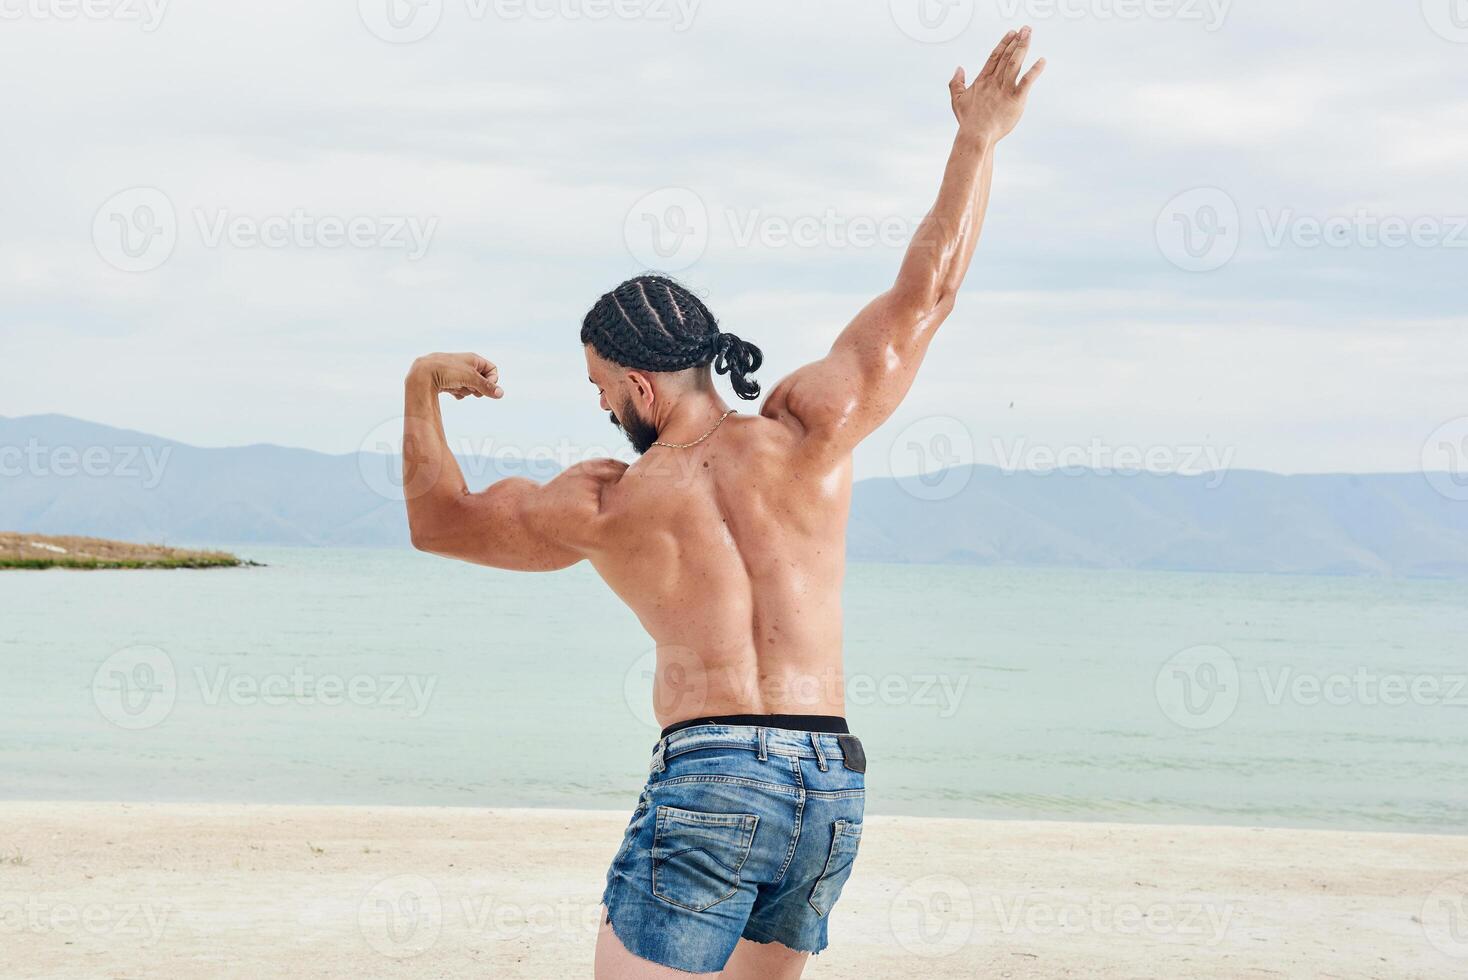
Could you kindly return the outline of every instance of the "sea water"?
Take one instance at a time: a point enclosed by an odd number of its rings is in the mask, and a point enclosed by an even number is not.
[[[845,588],[848,719],[868,752],[869,809],[872,813],[1447,831],[1468,831],[1468,590],[1462,582],[1018,568],[851,564]],[[518,575],[443,561],[408,551],[236,548],[266,566],[227,571],[0,572],[0,799],[367,803],[632,808],[658,731],[651,709],[652,645],[634,618],[584,566],[553,574]]]

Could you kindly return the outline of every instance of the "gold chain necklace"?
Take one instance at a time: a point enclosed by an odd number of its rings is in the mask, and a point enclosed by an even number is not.
[[[684,449],[694,447],[709,438],[723,423],[728,416],[737,412],[733,409],[729,409],[702,435],[697,439],[691,442],[682,444],[676,444],[659,441],[655,441],[652,445],[675,449]]]

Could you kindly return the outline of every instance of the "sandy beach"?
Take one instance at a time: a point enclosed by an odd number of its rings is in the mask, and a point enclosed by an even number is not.
[[[26,802],[0,804],[0,924],[4,976],[49,977],[589,977],[602,877],[626,815],[592,811]],[[1468,837],[1224,828],[950,820],[871,816],[855,874],[832,920],[832,948],[811,962],[809,977],[1447,977],[1468,975],[1468,922],[1461,919],[1468,882]]]

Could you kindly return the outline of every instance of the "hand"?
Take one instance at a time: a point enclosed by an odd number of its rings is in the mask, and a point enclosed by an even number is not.
[[[995,140],[1001,139],[1014,129],[1023,112],[1030,87],[1044,70],[1045,59],[1039,59],[1021,79],[1018,74],[1028,50],[1032,30],[1026,26],[1017,32],[1011,31],[1002,39],[973,83],[966,87],[963,67],[958,68],[949,84],[953,110],[962,130],[972,132],[982,137]]]
[[[450,392],[457,400],[468,396],[501,398],[504,392],[498,384],[498,368],[480,355],[469,353],[434,353],[417,358],[410,372],[410,377],[417,377],[431,385],[435,393]]]

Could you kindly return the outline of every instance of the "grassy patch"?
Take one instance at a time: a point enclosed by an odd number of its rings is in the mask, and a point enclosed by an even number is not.
[[[54,536],[0,531],[0,569],[192,569],[233,567],[254,564],[222,551],[199,551],[154,545],[69,536]]]

